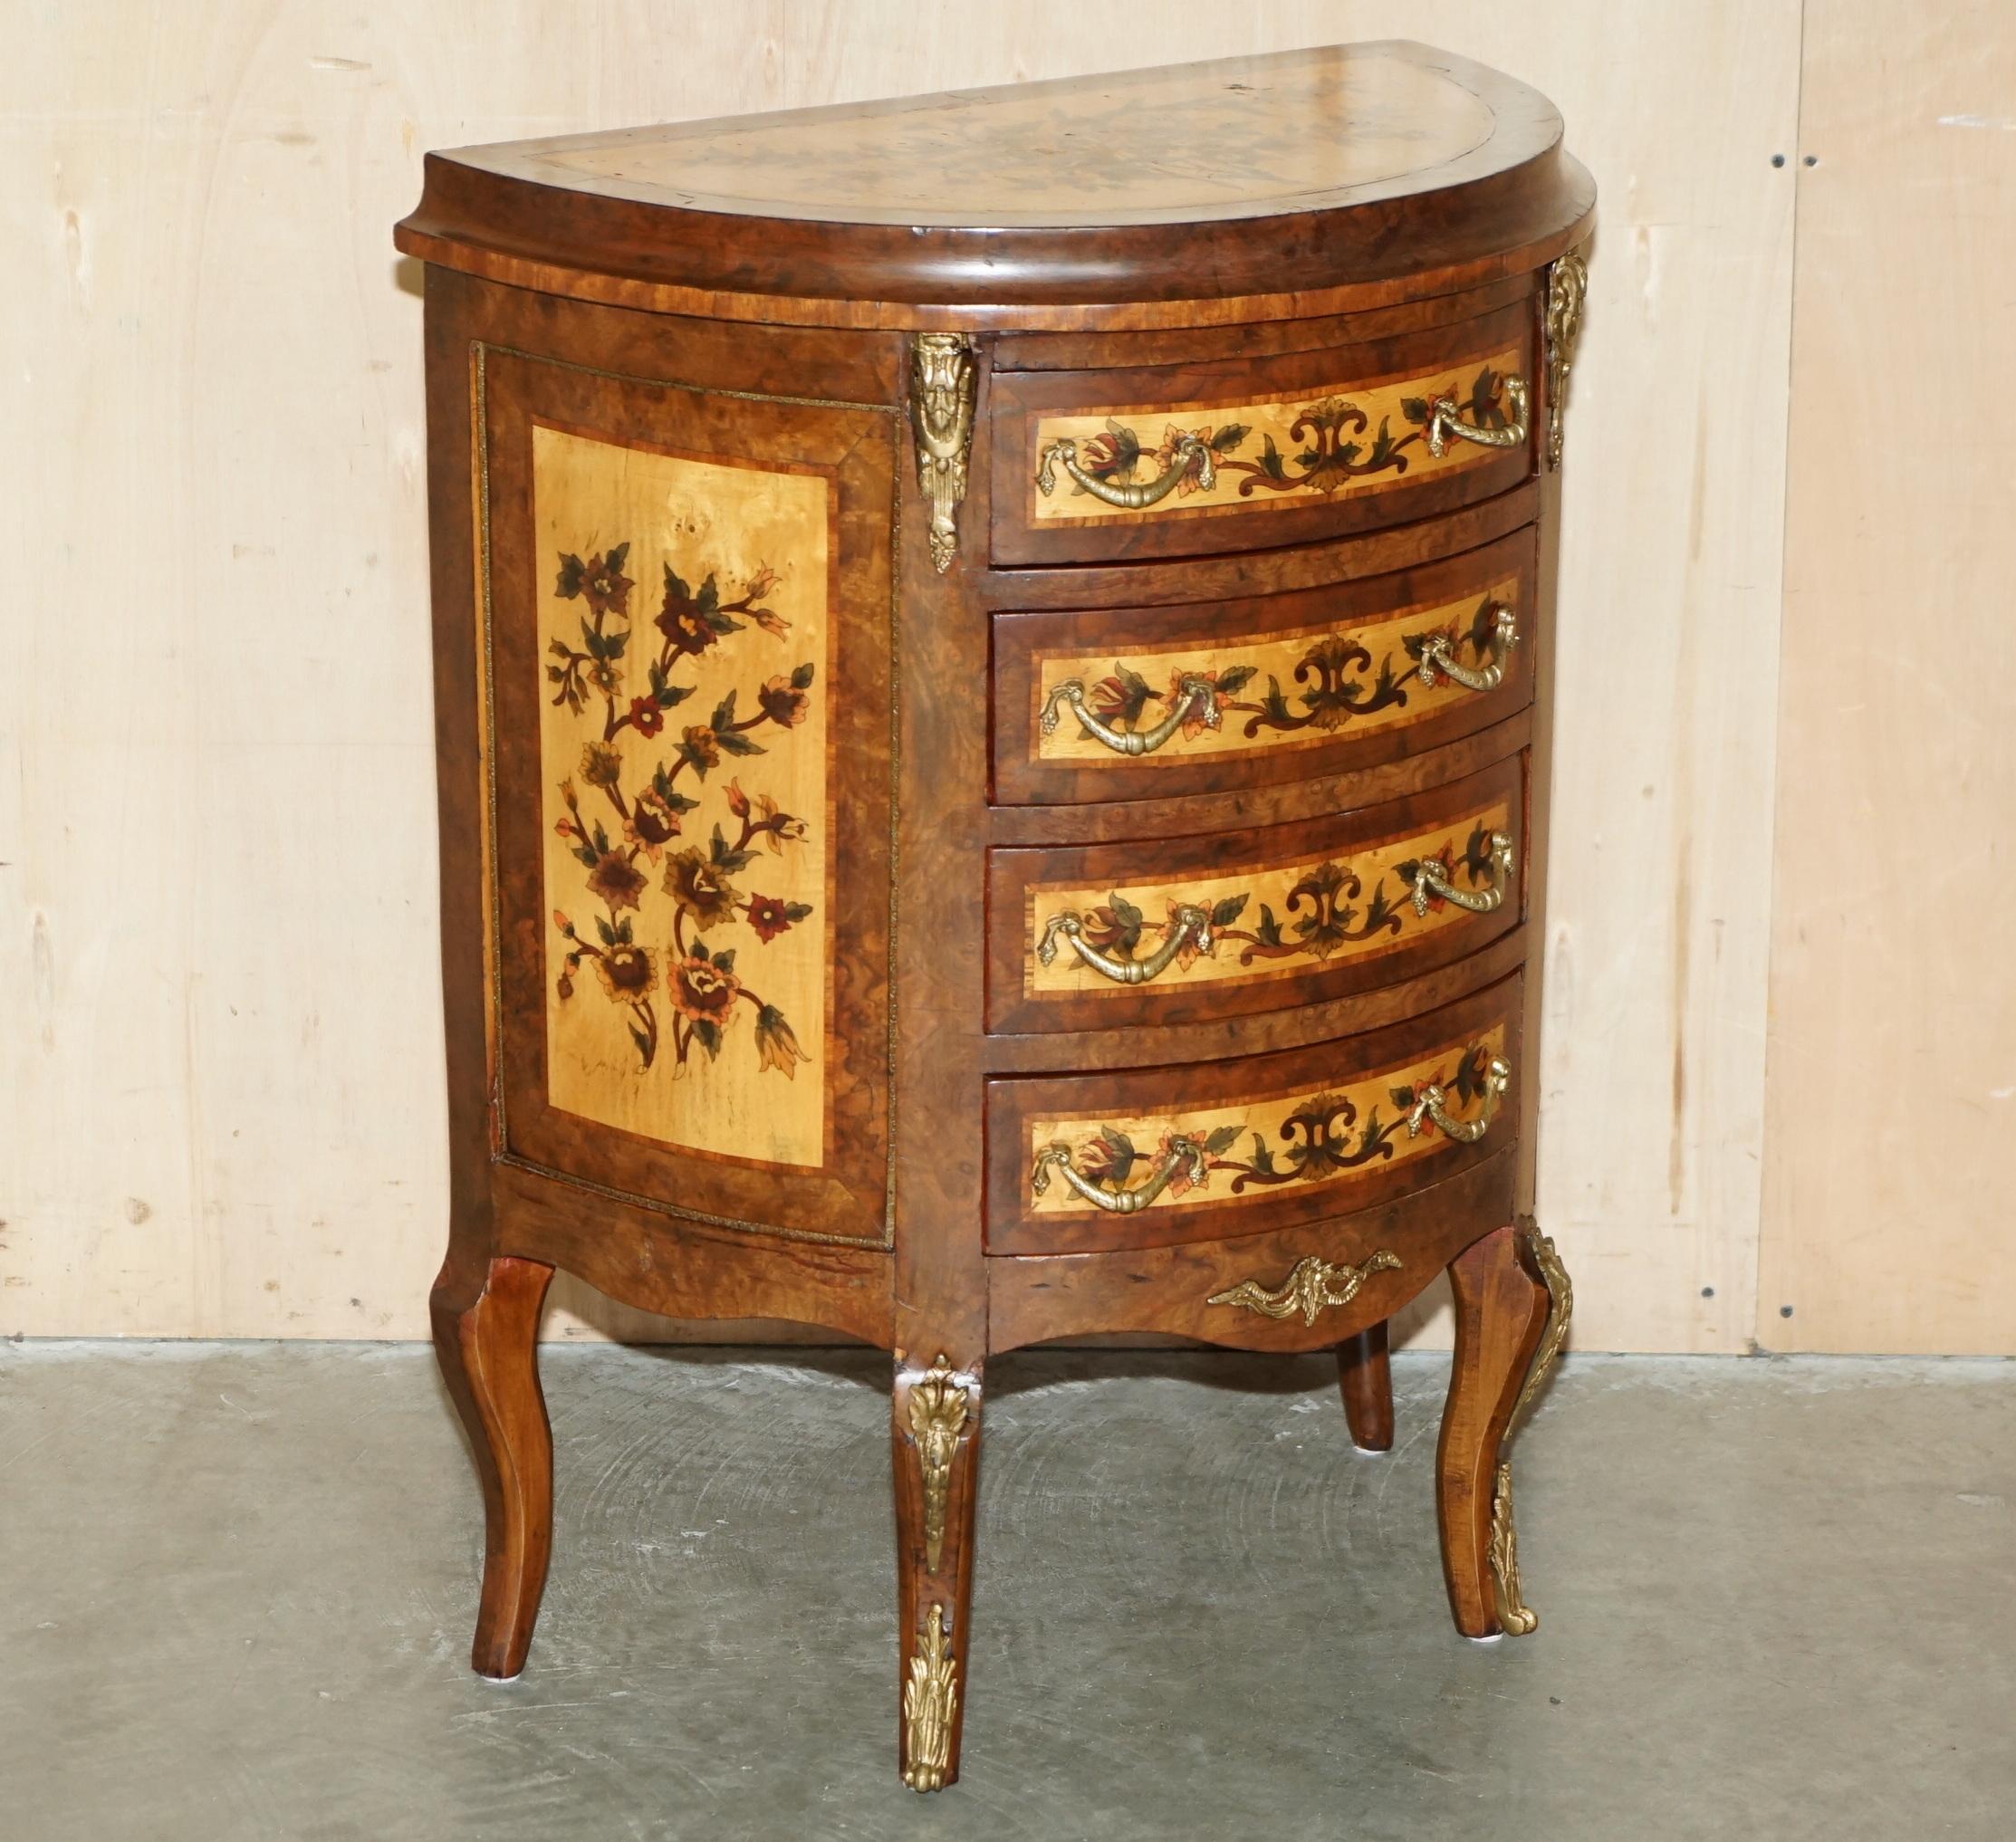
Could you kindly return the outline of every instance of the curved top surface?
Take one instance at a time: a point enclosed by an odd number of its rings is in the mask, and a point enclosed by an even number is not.
[[[1416,43],[1385,41],[821,108],[475,147],[429,156],[427,196],[401,229],[400,246],[432,262],[558,292],[616,298],[610,288],[573,285],[588,276],[710,296],[706,311],[736,312],[728,298],[1016,307],[1301,295],[1393,282],[1406,269],[1491,265],[1587,215],[1588,178],[1560,153],[1561,119],[1538,92],[1493,71]]]
[[[460,153],[470,163],[647,203],[744,215],[948,227],[1111,225],[1243,216],[1337,206],[1362,197],[1444,187],[1500,168],[1506,156],[1491,152],[1500,125],[1493,102],[1521,95],[1559,132],[1552,109],[1523,86],[1474,67],[1461,75],[1420,46],[1384,43],[1344,46],[755,116],[569,137]]]

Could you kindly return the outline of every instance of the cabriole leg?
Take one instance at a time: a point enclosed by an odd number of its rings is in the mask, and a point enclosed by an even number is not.
[[[1529,1631],[1538,1623],[1520,1597],[1512,1521],[1510,1466],[1501,1463],[1501,1445],[1548,1322],[1550,1290],[1529,1266],[1518,1231],[1509,1226],[1493,1231],[1465,1251],[1449,1268],[1455,1304],[1455,1348],[1437,1457],[1437,1510],[1445,1578],[1456,1628],[1471,1638]]]
[[[1394,1434],[1394,1414],[1389,1367],[1388,1325],[1383,1320],[1340,1342],[1338,1350],[1339,1382],[1347,1424],[1354,1444],[1368,1452],[1384,1453],[1390,1449]]]
[[[905,1783],[920,1792],[938,1789],[956,1780],[970,1647],[969,1618],[981,1394],[980,1367],[961,1367],[936,1351],[922,1367],[898,1351],[892,1405],[894,1477],[897,1509],[899,1641],[899,1769]]]
[[[434,1340],[443,1376],[469,1434],[485,1498],[485,1559],[471,1666],[484,1676],[507,1680],[523,1670],[546,1578],[552,1544],[552,1475],[551,1432],[537,1369],[536,1336],[540,1310],[554,1270],[542,1263],[510,1257],[490,1259],[476,1290],[445,1269],[430,1297]]]

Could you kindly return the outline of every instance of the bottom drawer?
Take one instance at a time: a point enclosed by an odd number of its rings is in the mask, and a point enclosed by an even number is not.
[[[990,1254],[1080,1253],[1259,1234],[1346,1214],[1435,1184],[1491,1156],[1514,1136],[1513,1085],[1520,1064],[1522,976],[1518,974],[1455,1003],[1386,1029],[1277,1054],[1115,1074],[995,1078],[986,1085],[988,1193],[986,1246]]]
[[[990,1348],[1004,1349],[1055,1338],[1111,1332],[1170,1334],[1235,1348],[1287,1351],[1327,1348],[1402,1310],[1466,1246],[1512,1219],[1517,1154],[1511,1145],[1445,1181],[1378,1207],[1328,1223],[1228,1240],[1093,1254],[1009,1257],[988,1260]]]

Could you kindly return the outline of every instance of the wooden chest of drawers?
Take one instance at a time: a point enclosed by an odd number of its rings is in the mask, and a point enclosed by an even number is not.
[[[1368,1447],[1390,1440],[1384,1323],[1447,1267],[1459,1340],[1438,1460],[1440,1533],[1456,1626],[1472,1637],[1529,1628],[1513,1549],[1506,1431],[1560,1343],[1570,1294],[1531,1219],[1555,478],[1593,192],[1545,101],[1506,78],[1417,45],[1381,44],[436,155],[398,246],[425,260],[453,1215],[434,1313],[444,1370],[474,1437],[489,1521],[475,1667],[506,1676],[523,1665],[550,1549],[552,1459],[533,1337],[552,1270],[682,1318],[794,1318],[892,1348],[902,1775],[919,1789],[955,1777],[965,1711],[975,1482],[989,1355],[1050,1338],[1132,1330],[1265,1351],[1338,1348],[1351,1431]]]

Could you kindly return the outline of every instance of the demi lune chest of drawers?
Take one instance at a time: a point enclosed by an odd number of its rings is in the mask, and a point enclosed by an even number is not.
[[[1557,465],[1594,192],[1544,100],[1507,78],[1418,45],[1384,43],[437,154],[398,244],[427,266],[427,392],[452,1181],[450,1249],[433,1295],[437,1348],[482,1473],[488,1539],[474,1665],[506,1676],[524,1665],[550,1553],[552,1456],[533,1332],[555,1267],[634,1304],[684,1317],[800,1319],[892,1349],[901,1772],[919,1790],[956,1777],[966,1696],[975,1485],[989,1356],[1047,1339],[1143,1331],[1260,1352],[1338,1348],[1347,1418],[1363,1446],[1391,1439],[1385,1323],[1446,1268],[1458,1338],[1437,1463],[1440,1540],[1456,1626],[1472,1637],[1525,1629],[1503,1444],[1566,1329],[1569,1281],[1531,1217]]]

